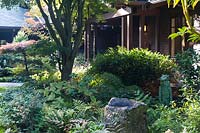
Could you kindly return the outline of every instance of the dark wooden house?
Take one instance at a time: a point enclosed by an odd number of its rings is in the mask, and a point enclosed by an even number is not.
[[[3,40],[6,42],[12,43],[10,42],[12,42],[14,37],[21,28],[22,27],[26,25],[25,17],[26,19],[25,13],[29,10],[19,7],[15,7],[9,10],[5,8],[0,9],[0,41]]]
[[[164,54],[169,55],[172,57],[178,52],[180,52],[186,48],[189,47],[189,43],[183,43],[181,37],[172,40],[167,37],[172,33],[176,32],[179,27],[186,25],[185,19],[182,10],[181,6],[177,6],[176,8],[168,8],[167,2],[164,0],[151,0],[149,1],[130,1],[126,4],[118,4],[117,6],[118,10],[116,12],[104,14],[105,21],[101,22],[96,22],[92,20],[87,20],[86,26],[84,48],[85,57],[88,59],[94,57],[97,53],[105,51],[109,47],[113,47],[119,45],[126,47],[128,50],[134,48],[147,48],[153,51],[157,51]],[[200,8],[198,7],[193,11],[191,12],[191,16],[194,17],[199,16],[200,12]]]

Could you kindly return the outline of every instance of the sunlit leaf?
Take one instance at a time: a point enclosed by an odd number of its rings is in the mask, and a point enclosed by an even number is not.
[[[169,9],[171,2],[171,0],[167,0],[168,6]]]
[[[173,34],[170,34],[168,38],[174,39],[180,35],[176,33],[171,33]]]
[[[192,3],[192,4],[193,10],[197,4],[200,0],[194,0]]]
[[[174,1],[173,6],[174,7],[178,6],[176,5],[181,1],[179,0],[172,0]]]

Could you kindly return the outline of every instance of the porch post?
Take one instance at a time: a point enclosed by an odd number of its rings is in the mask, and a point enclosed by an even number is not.
[[[144,28],[145,20],[145,16],[144,15],[140,15],[139,29],[139,48],[144,48]]]
[[[129,50],[130,42],[130,16],[127,16],[127,45],[126,46],[127,50]]]
[[[130,19],[126,22],[128,23],[127,26],[128,24],[127,30],[128,28],[127,33],[127,49],[129,50],[133,48],[133,16],[132,15],[128,15],[130,16],[126,16]]]
[[[125,16],[121,18],[122,23],[121,26],[121,31],[122,35],[121,33],[121,39],[122,43],[121,46],[127,48],[127,16]]]
[[[123,48],[124,44],[124,17],[121,17],[121,45]]]

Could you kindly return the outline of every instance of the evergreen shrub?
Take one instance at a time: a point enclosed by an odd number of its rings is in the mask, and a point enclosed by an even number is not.
[[[119,47],[115,48],[110,48],[105,54],[101,54],[97,56],[96,60],[90,65],[92,66],[88,73],[94,74],[103,73],[105,72],[110,73],[120,78],[125,85],[137,85],[141,87],[142,87],[147,83],[155,81],[159,81],[158,80],[162,74],[168,74],[168,75],[172,74],[173,70],[176,66],[176,65],[169,57],[156,52],[152,52],[147,50],[148,49],[133,49],[129,51],[123,48]]]

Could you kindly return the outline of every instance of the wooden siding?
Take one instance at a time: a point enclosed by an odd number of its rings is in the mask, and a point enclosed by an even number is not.
[[[160,28],[159,41],[158,46],[159,44],[159,51],[160,53],[168,55],[170,52],[169,47],[170,49],[169,44],[169,39],[168,39],[170,28],[170,19],[169,15],[167,11],[167,8],[161,8],[161,14],[159,18],[160,20]]]
[[[156,21],[155,16],[148,16],[147,15],[145,24],[147,29],[145,30],[147,30],[144,34],[145,39],[145,43],[144,41],[146,48],[147,48],[153,51],[156,51],[155,40],[155,32],[156,34],[155,29],[155,25]]]
[[[13,28],[13,29],[8,27],[7,29],[5,28],[0,28],[0,40],[4,40],[10,43],[12,42],[17,33],[20,29],[21,28]]]
[[[110,26],[104,29],[103,30],[102,26],[99,26],[96,31],[96,47],[97,53],[101,53],[105,51],[108,47],[114,47],[118,45],[121,45],[121,28],[118,26],[114,26],[108,25]]]
[[[134,48],[138,48],[139,46],[139,16],[134,16],[133,19],[133,30],[132,28],[133,32],[133,46]]]

